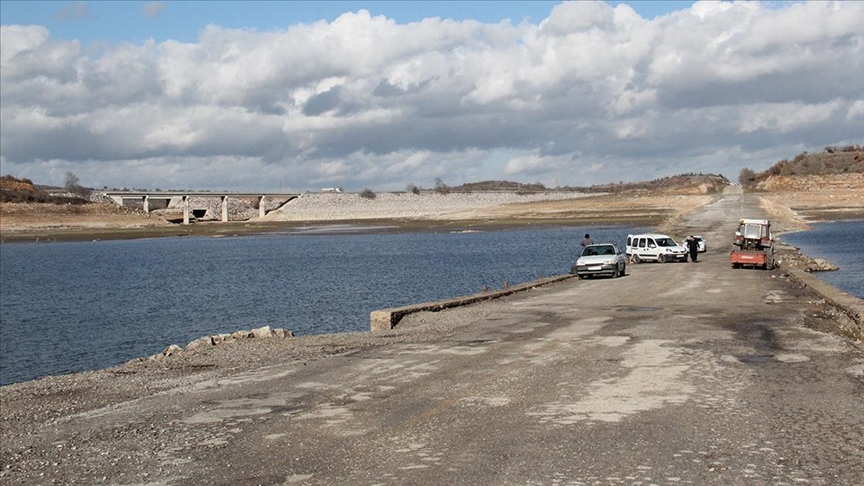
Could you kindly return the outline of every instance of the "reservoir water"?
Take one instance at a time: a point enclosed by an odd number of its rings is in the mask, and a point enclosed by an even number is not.
[[[861,257],[864,253],[864,220],[845,221],[814,224],[812,230],[781,235],[782,241],[799,248],[808,256],[825,259],[837,265],[840,270],[832,272],[821,272],[815,273],[819,278],[853,296],[864,299],[864,261]]]
[[[292,330],[298,335],[368,330],[371,310],[473,294],[485,287],[499,290],[506,280],[511,285],[569,272],[583,234],[589,231],[596,242],[615,242],[622,248],[627,234],[643,231],[637,227],[577,228],[571,227],[458,233],[340,234],[318,235],[277,234],[226,238],[167,238],[140,240],[0,245],[0,385],[33,379],[43,376],[108,367],[136,358],[156,354],[171,344],[183,345],[199,337],[268,325]]]

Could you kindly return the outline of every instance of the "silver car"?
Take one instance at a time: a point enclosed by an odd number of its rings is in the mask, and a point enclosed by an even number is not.
[[[627,259],[626,255],[620,251],[616,245],[612,244],[594,244],[586,246],[571,269],[570,273],[578,276],[583,279],[589,276],[596,275],[604,275],[616,278],[625,274]]]

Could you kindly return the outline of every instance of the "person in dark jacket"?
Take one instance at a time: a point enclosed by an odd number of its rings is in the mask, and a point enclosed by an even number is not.
[[[692,234],[687,241],[687,245],[689,252],[691,262],[697,262],[697,258],[698,248],[699,244],[695,237]]]

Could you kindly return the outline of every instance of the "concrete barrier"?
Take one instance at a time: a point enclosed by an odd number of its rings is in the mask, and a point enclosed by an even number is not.
[[[416,304],[400,307],[372,311],[370,315],[370,331],[388,330],[394,328],[402,318],[409,314],[426,311],[436,312],[450,308],[477,303],[482,301],[495,299],[541,286],[573,278],[576,276],[568,274],[559,276],[545,278],[496,291],[485,292],[446,300]]]

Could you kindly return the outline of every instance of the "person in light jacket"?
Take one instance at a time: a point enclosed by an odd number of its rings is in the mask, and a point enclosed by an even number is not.
[[[590,237],[588,233],[587,232],[581,242],[581,246],[583,247],[594,244],[593,240]]]

